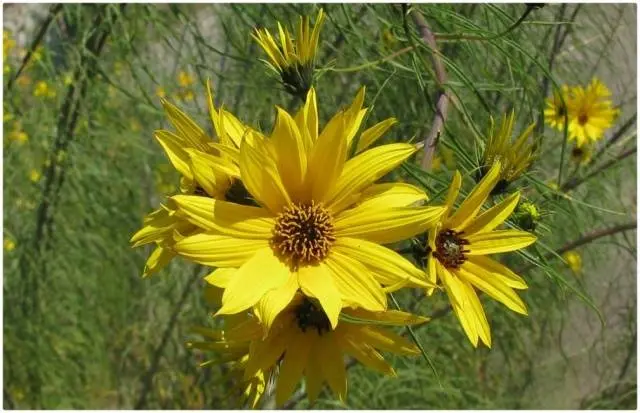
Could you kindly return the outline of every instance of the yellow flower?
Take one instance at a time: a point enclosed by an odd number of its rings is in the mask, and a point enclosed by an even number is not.
[[[512,135],[515,118],[515,114],[513,110],[510,114],[503,117],[501,124],[497,131],[494,130],[494,120],[490,117],[490,127],[487,141],[483,155],[481,168],[481,172],[484,173],[490,169],[492,165],[499,161],[502,167],[500,174],[500,178],[494,189],[493,193],[501,193],[505,191],[509,184],[522,175],[529,167],[533,161],[534,157],[534,146],[533,142],[529,143],[529,138],[535,126],[535,123],[530,124],[512,143]]]
[[[512,213],[518,202],[520,194],[514,193],[501,202],[480,214],[481,207],[500,178],[501,165],[497,161],[459,207],[452,215],[453,206],[458,195],[462,179],[460,173],[456,172],[446,198],[446,211],[442,216],[439,223],[428,233],[428,258],[427,273],[432,282],[440,281],[444,287],[455,313],[472,344],[476,347],[480,338],[489,348],[491,344],[490,328],[484,311],[476,292],[476,288],[505,305],[513,311],[526,315],[527,311],[523,302],[513,289],[527,289],[525,281],[505,266],[485,255],[512,251],[526,247],[537,241],[535,236],[521,230],[495,230]],[[434,291],[430,289],[426,292],[430,294]]]
[[[275,391],[276,405],[281,406],[288,400],[304,376],[307,394],[311,404],[317,399],[325,382],[340,401],[345,402],[347,391],[347,376],[344,356],[349,355],[367,367],[386,375],[396,376],[394,369],[385,360],[380,351],[390,352],[402,355],[420,355],[418,348],[408,340],[397,334],[375,326],[374,322],[400,326],[424,323],[429,319],[398,311],[372,312],[364,310],[345,310],[345,315],[367,321],[372,324],[352,323],[342,319],[334,329],[321,308],[307,297],[297,294],[288,306],[279,315],[265,337],[259,319],[248,315],[232,328],[209,333],[211,340],[202,344],[204,348],[215,350],[229,348],[241,348],[242,344],[249,344],[249,355],[244,368],[244,378],[249,379],[260,373],[278,371]]]
[[[29,137],[27,133],[22,130],[22,127],[20,122],[19,121],[14,124],[13,129],[9,132],[8,136],[9,140],[17,143],[21,145],[25,143],[29,140]]]
[[[156,89],[156,96],[160,97],[161,98],[165,98],[166,96],[166,92],[164,88],[160,86],[159,85]]]
[[[51,98],[56,96],[56,91],[49,87],[49,86],[46,81],[38,81],[34,89],[33,95],[37,97],[47,97]]]
[[[311,31],[309,18],[300,16],[295,39],[288,30],[283,28],[278,21],[279,44],[267,29],[256,29],[252,36],[266,53],[269,59],[266,64],[281,76],[282,84],[288,92],[303,99],[312,84],[315,61],[319,39],[320,30],[325,17],[324,12],[320,9],[314,26]]]
[[[39,171],[35,169],[31,169],[29,176],[30,180],[35,183],[39,181],[41,177],[41,175]]]
[[[527,231],[534,231],[536,227],[538,222],[541,218],[541,214],[535,204],[531,202],[526,201],[519,204],[516,210],[516,216],[518,225],[523,229]]]
[[[315,91],[311,87],[305,104],[294,117],[279,107],[274,128],[270,138],[250,132],[239,148],[240,175],[245,187],[259,206],[245,206],[205,197],[178,195],[171,198],[180,213],[205,231],[177,241],[173,249],[182,256],[202,264],[222,268],[236,268],[223,296],[220,314],[235,314],[256,305],[265,325],[270,326],[274,318],[291,301],[298,288],[307,296],[317,298],[335,328],[342,306],[354,306],[381,312],[387,305],[385,291],[380,284],[395,290],[405,284],[428,287],[423,273],[394,251],[380,245],[398,242],[428,229],[444,211],[442,207],[411,208],[406,206],[426,199],[424,191],[407,184],[393,183],[373,184],[379,179],[398,166],[416,152],[417,146],[403,143],[384,145],[365,150],[384,133],[395,120],[388,119],[363,132],[359,138],[355,157],[346,160],[367,109],[362,109],[364,89],[359,92],[351,107],[336,114],[319,134]],[[195,167],[196,171],[212,165],[204,164]]]
[[[15,46],[17,42],[13,38],[10,32],[6,30],[3,30],[3,53],[4,59],[7,59],[8,55]]]
[[[569,140],[575,140],[578,147],[580,147],[587,143],[591,143],[596,142],[604,136],[604,131],[612,126],[620,110],[614,108],[612,101],[605,98],[611,94],[606,86],[594,78],[590,84],[585,88],[578,86],[573,89],[574,100],[573,104],[570,108],[571,120],[569,127]]]
[[[571,103],[571,98],[568,86],[563,85],[559,91],[554,91],[553,96],[546,99],[546,106],[544,113],[545,121],[553,128],[563,131],[565,121],[570,122],[568,107]]]
[[[16,83],[21,87],[25,87],[31,84],[31,79],[29,75],[23,73],[16,79]]]
[[[574,146],[571,153],[571,160],[575,163],[581,165],[585,165],[591,162],[592,157],[593,153],[593,145],[589,144],[585,144],[581,146]]]
[[[194,83],[194,79],[189,73],[182,71],[180,71],[177,78],[178,79],[178,83],[181,87],[185,87],[185,88],[190,86]]]
[[[213,97],[207,84],[210,116],[220,143],[215,143],[195,122],[179,109],[164,99],[162,103],[170,121],[176,129],[176,133],[165,130],[156,131],[155,136],[165,151],[169,160],[177,171],[182,175],[181,184],[181,192],[219,199],[231,199],[237,203],[248,202],[246,191],[240,181],[239,162],[239,145],[249,128],[241,123],[236,117],[222,108],[216,109],[213,105]],[[181,236],[189,235],[196,230],[195,226],[176,214],[175,208],[170,205],[161,205],[161,207],[150,214],[144,220],[143,227],[132,238],[130,242],[136,247],[150,243],[154,243],[158,246],[147,260],[143,275],[148,276],[162,268],[176,255],[172,248],[175,241],[174,231]]]
[[[14,250],[16,245],[14,241],[11,239],[6,237],[5,236],[3,246],[4,244],[4,250],[8,252],[12,251]]]
[[[65,73],[63,79],[63,84],[66,86],[68,86],[72,84],[73,82],[73,74],[71,73]]]
[[[572,271],[574,274],[579,275],[582,270],[582,259],[580,254],[574,250],[564,252],[563,257],[567,265]]]
[[[178,94],[178,98],[183,100],[186,101],[193,101],[194,99],[194,93],[192,90],[188,89],[186,90],[180,91]]]

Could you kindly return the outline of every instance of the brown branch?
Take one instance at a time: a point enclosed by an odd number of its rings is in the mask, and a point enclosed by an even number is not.
[[[430,170],[438,140],[447,117],[448,106],[450,99],[449,92],[443,87],[447,80],[446,71],[437,46],[435,37],[423,16],[415,11],[412,15],[413,20],[419,30],[420,35],[423,41],[432,51],[431,55],[432,63],[434,68],[438,89],[436,103],[436,111],[430,132],[424,139],[424,155],[422,159],[422,168],[426,170]]]
[[[588,180],[592,178],[610,167],[615,164],[621,161],[631,155],[635,154],[637,151],[637,147],[633,147],[615,157],[602,165],[590,173],[580,178],[574,178],[569,180],[562,185],[561,188],[562,191],[568,191],[574,189]]]

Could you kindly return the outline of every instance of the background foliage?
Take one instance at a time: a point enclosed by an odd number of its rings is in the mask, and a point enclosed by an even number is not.
[[[178,179],[154,139],[153,130],[167,126],[158,97],[167,96],[212,131],[206,111],[204,81],[211,77],[217,101],[251,125],[270,131],[276,104],[291,108],[295,105],[257,58],[263,56],[248,34],[254,26],[275,27],[276,19],[293,25],[299,13],[316,15],[316,5],[142,5],[4,5],[4,188],[4,293],[3,388],[4,408],[234,408],[236,400],[229,396],[233,384],[221,367],[199,368],[203,356],[184,349],[190,326],[209,322],[202,295],[202,269],[177,261],[149,280],[140,277],[149,250],[131,250],[127,242],[146,214],[166,195],[177,189]],[[529,317],[518,316],[485,299],[494,338],[494,348],[473,350],[442,297],[416,301],[409,293],[399,297],[403,307],[437,317],[417,333],[437,369],[438,380],[424,359],[393,358],[399,378],[383,377],[356,366],[349,373],[348,407],[381,409],[516,408],[636,408],[636,249],[635,230],[636,212],[636,5],[553,4],[530,13],[524,23],[500,37],[527,9],[523,4],[426,4],[415,6],[436,35],[448,78],[445,87],[455,97],[435,155],[444,159],[451,150],[456,167],[469,176],[477,166],[489,118],[516,109],[518,131],[535,120],[542,153],[529,175],[518,183],[545,214],[537,230],[541,241],[525,255],[506,257],[510,266],[521,270],[531,287],[522,294],[529,308]],[[393,115],[400,120],[385,141],[418,141],[431,129],[438,86],[430,64],[430,50],[423,44],[411,19],[405,20],[398,5],[327,4],[318,63],[324,69],[317,85],[321,122],[350,102],[360,85],[367,85],[368,125]],[[561,134],[542,125],[542,107],[555,84],[586,84],[596,74],[611,88],[622,115],[605,137],[610,144],[586,166],[572,164]],[[453,165],[444,163],[429,173],[407,164],[394,176],[424,186],[435,196],[449,183]],[[554,253],[579,240],[584,270],[573,274]],[[558,182],[560,167],[562,183],[577,183],[566,195],[548,186]],[[342,407],[325,394],[316,408]],[[419,48],[385,58],[415,43]]]

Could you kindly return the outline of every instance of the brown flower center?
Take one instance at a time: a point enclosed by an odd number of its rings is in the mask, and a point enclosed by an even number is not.
[[[581,113],[578,117],[578,122],[580,125],[584,125],[588,122],[589,118],[587,114],[583,113]]]
[[[306,297],[305,297],[301,303],[294,309],[296,319],[298,326],[302,332],[306,332],[307,328],[315,328],[319,335],[331,331],[331,325],[329,320],[323,310]]]
[[[465,245],[469,245],[469,241],[461,237],[462,232],[457,232],[449,229],[439,233],[436,239],[436,251],[433,252],[434,256],[447,268],[457,268],[465,262],[466,258],[464,254],[471,251],[463,249]]]
[[[556,113],[557,117],[564,117],[566,113],[566,108],[563,104],[559,104],[556,109]]]
[[[335,240],[333,224],[333,219],[327,210],[322,205],[313,203],[309,204],[295,204],[287,207],[277,217],[271,242],[272,246],[280,256],[295,268],[301,265],[314,264],[319,262],[326,257],[332,244]]]

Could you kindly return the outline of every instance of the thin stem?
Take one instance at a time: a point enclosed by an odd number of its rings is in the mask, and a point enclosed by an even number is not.
[[[564,191],[568,191],[574,189],[585,182],[590,179],[631,155],[635,154],[637,151],[637,147],[633,147],[620,154],[614,158],[603,164],[599,167],[590,173],[581,178],[576,178],[569,180],[564,184],[560,188]]]

